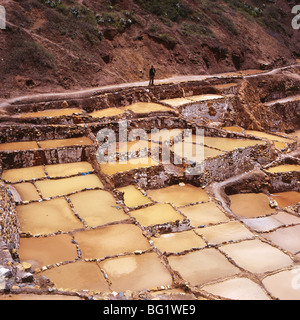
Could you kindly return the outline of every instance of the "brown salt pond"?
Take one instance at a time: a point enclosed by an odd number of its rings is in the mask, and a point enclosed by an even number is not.
[[[80,137],[78,138],[61,139],[53,140],[39,141],[39,143],[42,149],[48,149],[73,146],[78,146],[93,145],[93,141],[90,139],[86,137]]]
[[[74,210],[78,213],[79,217],[83,219],[89,227],[98,226],[117,221],[125,220],[129,218],[124,212],[121,207],[118,207],[116,201],[113,196],[109,192],[101,190],[91,190],[77,193],[70,196],[69,197],[74,207]]]
[[[20,142],[13,142],[0,144],[0,151],[9,151],[26,150],[34,150],[39,149],[39,148],[36,141],[24,141]]]
[[[150,199],[143,195],[143,193],[134,186],[132,185],[130,185],[125,187],[119,188],[117,190],[124,193],[124,202],[127,207],[132,208],[137,207],[148,204],[152,203],[152,201]]]
[[[187,205],[192,203],[203,202],[209,202],[209,196],[206,191],[201,188],[193,186],[194,185],[185,184],[183,185],[173,185],[165,188],[152,190],[148,190],[147,193],[148,196],[155,201],[162,203],[171,203],[178,207]]]
[[[47,201],[40,202],[17,206],[17,214],[21,227],[21,232],[29,233],[34,234],[47,234],[54,233],[60,231],[71,231],[71,230],[83,228],[83,225],[75,215],[65,199],[60,198]]]
[[[180,221],[184,220],[184,217],[175,210],[171,205],[167,204],[157,204],[144,208],[132,211],[130,214],[132,216],[142,225],[147,227],[153,225],[164,224],[164,223]]]
[[[269,214],[277,212],[270,207],[270,200],[268,196],[264,194],[260,193],[256,194],[257,193],[246,193],[244,194],[238,194],[229,196],[231,203],[231,209],[233,213],[237,216],[241,217],[252,218],[269,215]]]
[[[239,266],[253,273],[261,273],[265,272],[272,271],[292,265],[293,265],[293,260],[287,255],[278,249],[270,245],[259,240],[248,240],[237,243],[231,244],[227,244],[220,247],[220,250],[224,252],[228,256],[234,260]]]
[[[209,248],[198,251],[190,252],[184,255],[176,256],[170,256],[167,258],[173,270],[177,271],[186,281],[190,282],[193,286],[201,285],[214,280],[225,278],[232,276],[240,272],[240,270],[232,264],[217,250],[213,248]]]
[[[80,173],[88,173],[94,171],[93,168],[90,163],[86,162],[79,162],[75,163],[67,163],[63,164],[47,165],[45,167],[45,171],[47,172],[48,176],[52,178],[61,177],[65,177],[79,174]]]
[[[278,203],[279,207],[283,207],[282,208],[294,205],[298,203],[300,203],[300,192],[292,191],[291,192],[275,193],[271,195],[271,198],[275,200]]]
[[[61,235],[43,237],[33,238],[35,237],[27,238],[20,238],[20,243],[19,254],[21,262],[26,262],[31,264],[31,269],[33,270],[44,266],[51,265],[65,261],[74,261],[77,257],[77,252],[75,244],[72,243],[72,237],[66,233]]]
[[[52,117],[69,116],[75,114],[79,114],[83,113],[83,110],[78,108],[70,108],[66,109],[53,109],[45,110],[37,112],[28,113],[17,115],[18,118],[31,118],[48,117]]]
[[[206,245],[205,241],[200,237],[193,231],[186,231],[175,233],[163,234],[158,237],[153,237],[152,240],[154,244],[161,252],[176,253],[182,252],[188,250],[195,248],[199,248],[207,246]]]
[[[296,165],[284,164],[285,165],[275,166],[277,167],[272,167],[268,169],[266,169],[267,172],[272,173],[280,173],[287,172],[300,171],[300,165]]]
[[[41,191],[43,198],[47,198],[66,195],[76,192],[84,190],[84,189],[103,188],[103,184],[95,174],[87,174],[89,175],[71,177],[71,178],[58,179],[54,180],[47,180],[37,181],[36,184],[37,188]]]
[[[108,284],[105,279],[97,262],[91,262],[79,261],[74,263],[70,263],[46,270],[40,274],[50,279],[55,285],[59,289],[68,290],[86,290],[98,292],[106,292],[110,291]]]
[[[131,253],[138,250],[143,251],[150,249],[149,243],[142,233],[141,229],[135,225],[131,224],[118,224],[114,225],[106,226],[99,229],[87,231],[78,232],[73,235],[78,244],[84,259],[97,259],[120,254]]]
[[[158,257],[155,253],[146,253],[139,255],[127,256],[104,260],[100,264],[101,267],[107,275],[109,280],[112,282],[111,289],[117,292],[123,292],[127,290],[136,291],[161,287],[172,286],[172,279],[170,274],[160,261]]]
[[[4,170],[2,174],[2,179],[3,179],[9,182],[18,182],[22,180],[28,180],[45,178],[46,176],[43,166],[34,166],[36,167],[32,167],[16,169]]]
[[[154,166],[158,166],[160,164],[153,159],[149,157],[142,157],[144,158],[139,158],[129,159],[128,161],[122,162],[109,162],[101,164],[100,166],[104,174],[109,175],[113,175],[120,172],[124,172],[136,169],[147,168]]]

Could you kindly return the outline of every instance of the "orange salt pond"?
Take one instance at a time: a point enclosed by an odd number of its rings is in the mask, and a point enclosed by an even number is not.
[[[25,205],[17,206],[17,214],[21,227],[21,232],[29,232],[32,234],[48,234],[60,231],[70,231],[76,229],[83,228],[83,225],[75,215],[69,206],[65,199],[60,198],[47,201],[32,203]]]
[[[78,162],[76,163],[67,163],[63,164],[47,165],[45,166],[45,170],[47,173],[49,177],[53,178],[60,177],[64,177],[74,175],[76,175],[80,173],[86,173],[94,171],[93,168],[90,163],[86,162]]]
[[[20,243],[19,254],[21,262],[29,262],[32,266],[32,270],[43,267],[43,266],[50,265],[65,261],[74,261],[77,257],[77,252],[75,244],[72,243],[72,237],[67,234],[60,235],[34,238],[35,237],[27,238],[20,238]]]
[[[29,113],[21,114],[16,117],[21,118],[30,118],[49,117],[53,117],[68,116],[72,115],[76,113],[83,113],[83,110],[78,108],[68,108],[66,109],[52,109]]]
[[[293,165],[285,164],[276,167],[272,167],[268,169],[266,169],[267,172],[272,173],[282,173],[287,172],[300,171],[300,165]]]
[[[71,201],[74,207],[74,209],[78,214],[86,223],[90,227],[102,225],[113,222],[128,219],[129,217],[124,212],[121,207],[118,207],[115,198],[109,192],[101,190],[91,190],[89,191],[79,192],[68,197]]]
[[[276,193],[271,195],[271,198],[275,200],[278,203],[279,207],[283,207],[282,208],[294,205],[298,203],[300,203],[300,192],[292,191],[290,192]]]
[[[118,108],[108,108],[106,109],[98,110],[88,114],[94,118],[101,118],[112,117],[124,114],[125,112],[126,111]]]
[[[43,198],[47,198],[66,195],[86,189],[99,188],[103,188],[103,184],[95,174],[89,174],[84,176],[77,176],[69,178],[60,179],[54,180],[48,180],[36,181],[36,185],[42,194]]]
[[[144,253],[146,254],[118,257],[105,260],[100,262],[100,266],[105,272],[112,283],[111,288],[118,293],[126,290],[135,291],[165,286],[163,287],[172,286],[172,277],[166,268],[160,261],[158,257],[155,253]]]
[[[154,112],[174,112],[174,110],[173,109],[160,104],[152,103],[139,102],[131,105],[130,106],[122,107],[122,110],[129,110],[137,114],[149,113]]]
[[[0,144],[0,151],[10,151],[27,150],[34,150],[39,149],[39,148],[36,141],[23,141],[21,142],[16,142],[6,143]]]
[[[86,137],[79,137],[79,138],[59,139],[55,140],[51,140],[39,141],[39,143],[42,149],[47,149],[65,147],[74,146],[78,146],[93,145],[93,141]]]
[[[236,126],[231,126],[227,127],[222,127],[222,129],[227,131],[236,132],[240,133],[244,131],[244,129],[240,127]]]
[[[110,291],[108,284],[105,279],[101,270],[96,262],[91,262],[79,261],[74,263],[70,263],[49,269],[40,274],[50,279],[54,283],[57,288],[65,290],[67,289],[76,290],[86,290],[99,292],[103,292]]]
[[[141,249],[142,251],[150,249],[149,243],[142,233],[141,229],[135,225],[131,224],[118,224],[114,225],[106,226],[102,228],[94,230],[78,232],[73,235],[78,244],[84,258],[91,259],[96,259],[114,255],[133,252]]]
[[[235,215],[248,218],[253,218],[267,215],[276,212],[275,210],[270,207],[270,200],[267,195],[260,193],[261,194],[251,193],[247,193],[245,194],[238,194],[229,196],[231,203],[231,209]]]
[[[162,203],[166,203],[166,202],[174,204],[176,206],[184,206],[192,203],[201,202],[209,202],[209,197],[205,190],[201,188],[197,187],[187,184],[184,185],[173,185],[165,188],[152,190],[148,190],[147,193],[148,196],[155,201]]]
[[[36,167],[32,167],[16,169],[4,170],[2,174],[2,179],[3,179],[9,182],[18,182],[22,180],[26,180],[39,179],[46,177],[46,175],[43,166],[34,166]]]

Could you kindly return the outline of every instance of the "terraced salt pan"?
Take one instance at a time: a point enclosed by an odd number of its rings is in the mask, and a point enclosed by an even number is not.
[[[281,165],[276,167],[272,167],[266,170],[267,172],[274,173],[280,173],[287,172],[300,171],[300,165],[294,165],[284,164],[286,165]]]
[[[179,98],[162,100],[161,102],[162,102],[174,107],[179,107],[183,105],[192,103],[193,102],[201,102],[213,100],[222,99],[225,97],[221,95],[209,94],[203,94],[205,95],[189,96],[191,97]]]
[[[241,267],[251,272],[256,273],[261,273],[275,270],[294,264],[290,257],[278,249],[271,246],[259,240],[248,240],[233,244],[229,244],[219,247],[224,252],[238,264]]]
[[[79,137],[79,138],[59,139],[55,140],[51,140],[39,141],[39,143],[42,149],[58,148],[62,147],[77,146],[94,145],[93,144],[92,140],[86,137]]]
[[[136,169],[147,168],[154,166],[158,166],[160,164],[153,159],[148,157],[143,157],[145,158],[138,158],[130,159],[124,163],[116,162],[108,162],[100,165],[101,168],[104,174],[109,175],[113,175],[120,172],[124,172]]]
[[[17,214],[21,227],[21,232],[29,232],[32,234],[47,234],[54,233],[60,231],[70,231],[76,229],[83,228],[83,224],[79,220],[72,211],[70,207],[65,199],[60,198],[47,201],[32,203],[25,205],[17,206]]]
[[[124,187],[116,189],[124,193],[124,202],[127,207],[132,208],[148,204],[152,203],[152,201],[148,198],[142,194],[142,192],[138,190],[138,189],[131,185]]]
[[[271,195],[271,198],[275,200],[278,204],[282,208],[294,205],[298,203],[300,203],[300,192],[292,191],[291,192],[275,193]]]
[[[182,129],[175,129],[167,130],[169,129],[164,129],[156,132],[152,132],[152,133],[148,135],[149,140],[150,140],[153,142],[170,142],[174,140],[176,138],[178,138],[183,135],[184,130]]]
[[[105,108],[107,109],[98,110],[88,114],[94,118],[99,118],[112,117],[124,114],[127,111],[117,108]]]
[[[130,106],[122,107],[122,110],[129,110],[137,114],[141,114],[155,112],[173,112],[175,111],[171,108],[164,106],[160,104],[152,103],[139,102],[131,105]]]
[[[130,212],[130,215],[136,218],[137,221],[142,225],[148,227],[148,226],[162,224],[170,222],[182,221],[185,218],[180,214],[168,204],[156,204],[154,205],[140,209]]]
[[[63,164],[47,165],[45,167],[45,171],[47,172],[48,176],[52,178],[76,175],[80,173],[88,173],[94,170],[90,163],[86,162],[78,162],[76,163],[67,163]]]
[[[10,189],[15,189],[22,201],[40,200],[41,199],[35,187],[32,183],[21,183],[19,184],[14,184],[13,186],[9,186]],[[16,198],[15,200],[17,200]]]
[[[191,103],[193,101],[186,99],[188,98],[177,98],[173,99],[169,99],[163,100],[161,102],[169,105],[173,107],[179,107],[183,105]]]
[[[117,224],[115,225],[107,226],[100,229],[87,231],[78,232],[73,235],[82,253],[83,258],[92,259],[105,258],[103,257],[133,252],[141,249],[142,251],[150,249],[149,241],[144,237],[140,228],[132,224]]]
[[[206,191],[201,188],[197,187],[187,184],[183,185],[184,186],[178,185],[174,185],[164,188],[160,189],[148,190],[147,193],[148,196],[155,201],[162,203],[171,203],[178,207],[187,205],[192,203],[201,202],[209,202],[209,196]]]
[[[267,277],[263,280],[263,284],[270,293],[275,297],[281,300],[300,300],[300,290],[298,289],[299,283],[298,278],[299,280],[299,275],[300,271],[299,267],[295,268],[291,270],[282,271],[275,274]]]
[[[149,141],[140,140],[138,141],[131,141],[123,143],[118,143],[117,146],[116,151],[120,153],[129,153],[133,152],[134,153],[143,151],[143,150],[159,148],[159,145],[155,143],[147,142]]]
[[[259,285],[249,279],[245,278],[236,278],[230,279],[225,281],[203,287],[202,289],[212,294],[225,298],[235,300],[268,300],[270,299],[267,295],[261,288]]]
[[[118,206],[115,199],[109,192],[101,190],[91,190],[89,191],[79,192],[68,197],[71,201],[74,207],[74,209],[78,214],[86,223],[90,227],[102,225],[113,222],[118,221],[125,220],[129,218],[124,212],[121,207]]]
[[[21,262],[27,262],[31,264],[33,270],[48,265],[52,265],[60,262],[67,261],[74,261],[77,257],[77,252],[76,247],[74,243],[72,243],[72,237],[66,233],[61,235],[43,237],[33,238],[35,237],[27,238],[20,238],[19,254]]]
[[[103,188],[103,184],[95,174],[89,174],[84,176],[77,176],[69,178],[60,179],[54,180],[47,180],[37,181],[36,184],[37,188],[41,191],[43,198],[47,198],[66,195],[86,189],[93,188]]]
[[[203,203],[191,206],[184,207],[180,208],[180,210],[190,221],[192,226],[196,227],[220,223],[229,221],[229,219],[214,203],[210,202],[206,203]]]
[[[227,127],[222,127],[222,129],[227,131],[236,132],[240,133],[244,131],[244,129],[240,127],[236,126],[231,126]]]
[[[21,114],[16,117],[21,118],[32,118],[47,117],[51,117],[68,116],[72,115],[76,113],[83,113],[83,110],[78,108],[69,108],[67,109],[52,109],[29,113]]]
[[[111,288],[117,292],[123,292],[127,290],[136,291],[165,286],[163,287],[172,286],[172,279],[170,274],[159,260],[158,256],[154,253],[144,253],[146,254],[139,255],[119,257],[102,261],[100,265],[112,283]]]
[[[195,232],[191,230],[192,231],[187,231],[175,233],[163,234],[158,237],[153,237],[152,240],[157,248],[162,252],[170,252],[175,253],[182,252],[186,250],[190,250],[193,248],[199,248],[207,246],[205,242],[202,238],[195,234]]]
[[[286,138],[270,134],[263,132],[251,130],[245,130],[245,134],[246,133],[253,136],[260,138],[267,139],[267,140],[276,141],[284,143],[292,143],[295,141],[287,138]]]
[[[105,279],[97,263],[95,262],[90,262],[78,261],[78,262],[66,264],[61,266],[49,269],[40,274],[50,279],[54,283],[57,288],[65,289],[82,290],[87,290],[99,292],[105,292],[110,291],[108,284]]]
[[[178,256],[170,256],[167,258],[173,270],[178,271],[183,278],[194,286],[203,284],[211,281],[235,275],[241,271],[232,264],[217,250],[213,248],[209,248],[198,251],[190,252],[184,255]]]
[[[43,166],[36,166],[34,167],[22,168],[18,169],[14,169],[4,170],[2,174],[2,179],[3,179],[9,182],[18,182],[22,180],[28,180],[45,178],[46,176]]]
[[[33,150],[40,149],[35,141],[23,141],[21,142],[16,142],[6,143],[0,144],[0,151],[9,151],[26,150]]]
[[[251,193],[247,193],[245,194],[238,194],[229,196],[231,203],[230,207],[234,214],[241,217],[252,218],[268,215],[277,212],[270,207],[270,200],[267,195],[260,193],[261,194]]]

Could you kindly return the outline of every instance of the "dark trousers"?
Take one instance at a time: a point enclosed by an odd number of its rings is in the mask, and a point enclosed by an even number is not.
[[[150,79],[149,86],[153,86],[154,84],[154,76],[150,76]]]

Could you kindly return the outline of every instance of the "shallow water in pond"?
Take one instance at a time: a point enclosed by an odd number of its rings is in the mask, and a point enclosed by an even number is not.
[[[268,215],[269,214],[277,212],[270,207],[270,200],[267,195],[260,193],[261,194],[251,193],[245,194],[238,194],[229,196],[231,203],[231,209],[236,216],[251,218]]]
[[[21,183],[19,184],[15,184],[12,186],[9,187],[11,188],[15,188],[19,195],[22,201],[39,200],[40,198],[40,197],[35,187],[32,183]]]
[[[93,145],[93,141],[86,137],[81,137],[79,138],[61,139],[53,140],[39,141],[41,148],[46,149],[63,147],[74,146],[78,146]]]
[[[118,108],[108,108],[106,109],[98,110],[91,113],[89,115],[93,117],[93,118],[97,118],[112,117],[126,113],[125,112],[125,111]]]
[[[93,171],[93,167],[87,162],[79,162],[75,163],[67,163],[63,164],[47,165],[45,167],[45,171],[48,173],[49,177],[55,178],[56,177],[63,177],[67,176],[76,175],[80,173],[87,173]]]
[[[293,143],[294,141],[290,139],[274,135],[263,132],[252,130],[245,130],[246,133],[253,136],[269,140],[274,141],[276,141],[286,143]]]
[[[153,103],[149,103],[140,102],[136,103],[135,103],[129,106],[123,107],[120,109],[125,110],[130,110],[133,112],[138,114],[156,112],[174,112],[174,110],[173,109],[160,104]]]
[[[152,203],[152,202],[150,199],[143,195],[141,191],[140,191],[135,187],[131,185],[129,186],[116,189],[124,193],[124,202],[127,207],[136,207]]]
[[[282,207],[286,207],[294,205],[298,203],[300,203],[300,192],[292,191],[291,192],[275,193],[271,195],[271,198],[275,200],[281,208]]]
[[[236,132],[240,133],[244,131],[244,129],[240,127],[236,126],[231,126],[227,127],[222,127],[222,129],[227,131]]]
[[[49,117],[55,117],[64,116],[69,116],[75,113],[83,113],[83,110],[78,108],[70,108],[68,109],[52,109],[29,113],[21,114],[16,117],[21,118],[30,118]]]
[[[34,166],[36,167],[32,167],[16,169],[4,170],[2,174],[2,179],[3,179],[10,182],[17,182],[23,180],[27,180],[38,179],[46,177],[43,166]]]
[[[22,142],[16,142],[6,143],[0,144],[0,151],[9,151],[26,150],[31,150],[40,149],[35,141],[24,141]]]
[[[276,167],[272,167],[266,170],[267,172],[274,173],[287,172],[300,171],[300,165],[292,165],[284,164],[286,165],[281,165]]]

